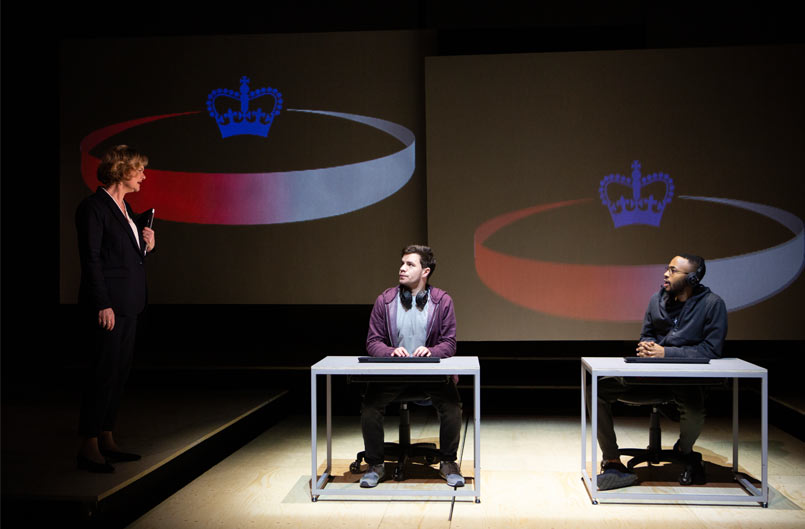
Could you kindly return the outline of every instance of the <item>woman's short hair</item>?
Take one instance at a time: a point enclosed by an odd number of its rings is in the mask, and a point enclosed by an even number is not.
[[[103,156],[97,170],[97,178],[103,185],[107,187],[126,179],[128,174],[132,169],[136,169],[140,166],[146,167],[148,163],[148,158],[133,148],[126,145],[118,145],[109,149]]]

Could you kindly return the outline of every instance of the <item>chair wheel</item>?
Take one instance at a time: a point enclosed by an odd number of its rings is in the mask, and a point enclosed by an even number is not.
[[[404,472],[399,469],[395,469],[393,473],[393,480],[396,481],[403,481],[404,479]]]
[[[349,469],[351,473],[359,473],[360,471],[360,462],[361,461],[357,460],[349,464]]]
[[[693,473],[691,467],[686,467],[684,471],[680,475],[678,480],[680,484],[685,486],[693,484]]]

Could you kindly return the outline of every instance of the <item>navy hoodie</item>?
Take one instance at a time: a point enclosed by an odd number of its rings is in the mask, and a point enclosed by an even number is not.
[[[665,357],[680,357],[717,358],[721,357],[723,344],[727,331],[727,311],[724,301],[707,287],[699,285],[685,302],[682,310],[677,319],[673,320],[666,311],[666,303],[670,295],[662,288],[652,296],[645,314],[640,340],[656,342],[665,347]]]

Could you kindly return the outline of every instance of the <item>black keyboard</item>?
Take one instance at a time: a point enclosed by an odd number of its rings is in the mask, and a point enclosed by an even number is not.
[[[416,357],[412,356],[404,357],[382,357],[362,356],[357,358],[360,363],[440,363],[440,357]]]
[[[624,357],[624,361],[628,363],[662,363],[685,364],[709,364],[710,360],[709,358],[689,358],[667,357],[643,357],[632,356],[628,357]]]

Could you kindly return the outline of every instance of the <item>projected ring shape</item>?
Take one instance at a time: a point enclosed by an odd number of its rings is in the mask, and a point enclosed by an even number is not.
[[[132,205],[139,210],[154,207],[158,218],[179,222],[228,225],[253,225],[297,222],[340,215],[369,206],[395,193],[409,181],[415,169],[415,135],[408,129],[395,123],[362,115],[316,110],[288,109],[289,112],[302,112],[336,117],[368,125],[392,136],[403,144],[402,149],[390,155],[353,164],[308,170],[258,173],[210,173],[171,171],[148,168],[147,179],[140,192],[130,198]],[[164,119],[200,113],[195,111],[146,117],[111,125],[90,133],[81,141],[81,170],[84,181],[92,190],[98,185],[96,174],[100,160],[89,152],[101,142],[129,128]]]
[[[498,230],[526,217],[556,209],[589,203],[593,199],[580,199],[535,206],[500,215],[481,224],[475,231],[474,244],[476,271],[486,286],[505,299],[522,307],[564,318],[605,321],[641,321],[650,296],[658,290],[666,264],[636,265],[587,265],[533,260],[506,254],[488,248],[483,244]],[[729,199],[681,195],[680,199],[717,203],[750,211],[767,217],[786,227],[795,236],[778,245],[762,250],[741,255],[707,261],[706,284],[723,298],[729,312],[753,305],[782,291],[800,275],[805,261],[805,237],[802,220],[789,212],[761,204]]]

